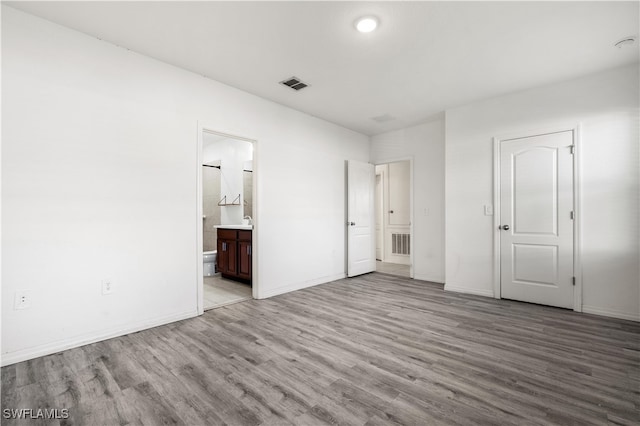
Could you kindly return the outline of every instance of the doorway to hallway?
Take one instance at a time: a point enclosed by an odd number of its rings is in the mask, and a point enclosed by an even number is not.
[[[406,277],[412,277],[412,227],[411,223],[412,215],[412,165],[410,160],[400,160],[376,165],[375,170],[376,175],[375,188],[376,250],[376,271],[384,273]]]

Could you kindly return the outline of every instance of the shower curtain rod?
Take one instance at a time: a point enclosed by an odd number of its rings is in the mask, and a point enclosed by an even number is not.
[[[201,166],[205,167],[209,167],[214,168],[221,169],[221,166],[219,165],[210,165],[204,164]],[[254,172],[251,170],[246,170],[245,168],[244,172]]]

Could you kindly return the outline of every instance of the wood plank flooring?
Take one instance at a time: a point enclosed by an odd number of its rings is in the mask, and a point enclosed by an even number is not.
[[[2,408],[69,408],[69,418],[47,424],[100,425],[148,424],[311,425],[333,424],[360,425],[581,424],[638,424],[640,420],[640,324],[529,304],[444,292],[440,285],[377,273],[346,279],[260,301],[253,300],[209,311],[198,317],[2,368]],[[48,423],[4,420],[2,425]]]

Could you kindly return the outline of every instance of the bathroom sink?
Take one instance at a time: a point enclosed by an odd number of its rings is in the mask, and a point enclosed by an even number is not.
[[[252,230],[253,226],[254,225],[244,225],[238,224],[240,225],[215,225],[214,228],[217,229],[228,229],[247,230]]]

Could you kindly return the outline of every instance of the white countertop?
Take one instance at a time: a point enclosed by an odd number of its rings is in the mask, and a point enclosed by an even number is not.
[[[247,230],[252,230],[253,226],[254,225],[215,225],[214,228],[217,229],[228,229]]]

